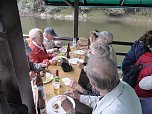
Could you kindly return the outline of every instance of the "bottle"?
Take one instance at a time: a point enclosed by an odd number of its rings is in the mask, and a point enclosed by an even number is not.
[[[55,95],[59,95],[60,93],[60,83],[59,70],[56,70],[56,74],[54,80],[54,86],[53,84],[54,88],[54,91]]]
[[[67,58],[70,58],[70,43],[68,43],[67,52]]]
[[[46,111],[45,97],[44,91],[43,82],[39,73],[38,73],[36,81],[37,88],[38,92],[38,96],[37,107],[38,114],[47,114]]]
[[[90,47],[90,43],[91,45],[90,40],[90,39],[88,39],[88,50]]]
[[[76,49],[76,38],[73,38],[73,49]]]

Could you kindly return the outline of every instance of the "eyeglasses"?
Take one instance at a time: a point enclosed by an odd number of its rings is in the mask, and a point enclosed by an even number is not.
[[[40,37],[36,37],[34,38],[42,39],[45,37],[41,36]]]

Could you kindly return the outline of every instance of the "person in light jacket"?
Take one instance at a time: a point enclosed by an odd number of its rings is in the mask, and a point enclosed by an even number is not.
[[[141,105],[139,99],[136,94],[134,90],[126,83],[122,81],[120,81],[118,76],[117,69],[117,68],[115,64],[111,59],[107,58],[101,58],[95,55],[92,55],[89,59],[87,66],[86,72],[92,86],[100,92],[100,96],[94,96],[80,95],[75,91],[67,91],[66,94],[93,108],[93,110],[92,114],[142,114]],[[66,97],[67,96],[63,96],[61,105],[66,112],[71,114],[75,114],[73,108],[70,108],[72,104]]]

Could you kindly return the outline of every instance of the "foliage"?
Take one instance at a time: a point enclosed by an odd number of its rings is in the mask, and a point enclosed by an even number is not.
[[[106,15],[111,16],[123,16],[125,14],[125,10],[124,9],[116,8],[107,8],[109,9],[104,9]]]

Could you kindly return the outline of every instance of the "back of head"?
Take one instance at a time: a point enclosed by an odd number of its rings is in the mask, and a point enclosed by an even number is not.
[[[101,90],[109,90],[109,91],[113,89],[118,84],[119,76],[118,76],[116,64],[110,59],[108,58],[110,57],[106,57],[102,58],[95,55],[92,55],[89,59],[86,70],[87,76],[96,83],[97,88],[99,88]]]
[[[94,51],[95,54],[100,57],[110,57],[110,49],[109,45],[104,43],[99,42],[95,42],[91,44],[90,47],[91,50]]]
[[[139,41],[141,41],[146,45],[151,48],[152,48],[152,30],[148,30],[150,31],[146,31],[139,39]]]
[[[33,40],[38,37],[42,37],[40,36],[39,35],[39,34],[43,34],[43,31],[42,30],[38,28],[33,28],[35,29],[31,29],[29,32],[29,38],[31,38]]]
[[[98,33],[99,41],[101,38],[104,42],[105,43],[109,44],[110,43],[113,41],[113,34],[111,32],[105,31],[100,32]]]

